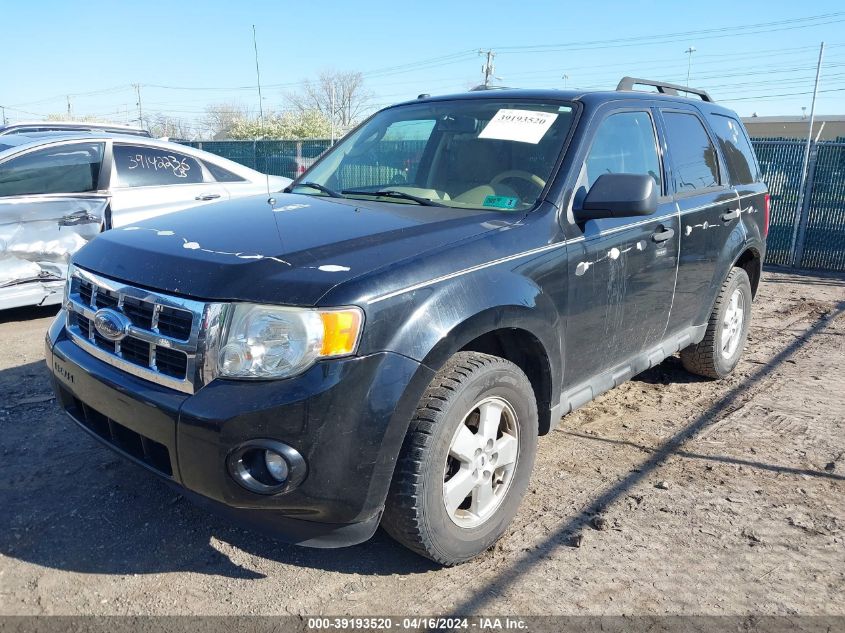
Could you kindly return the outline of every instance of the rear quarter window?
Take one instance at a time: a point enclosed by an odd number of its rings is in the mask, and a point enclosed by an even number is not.
[[[727,164],[732,184],[750,184],[760,180],[760,176],[757,161],[744,129],[739,122],[728,116],[714,114],[709,117],[710,123],[717,137],[720,148]]]
[[[203,183],[203,173],[199,161],[189,156],[164,148],[149,146],[115,145],[113,153],[120,186],[129,187],[155,186]]]
[[[204,163],[206,168],[214,179],[218,182],[228,183],[237,182],[245,182],[246,179],[224,168],[219,166],[212,162],[205,160]]]

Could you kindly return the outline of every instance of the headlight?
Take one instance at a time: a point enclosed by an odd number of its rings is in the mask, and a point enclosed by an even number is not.
[[[338,357],[355,353],[363,320],[362,311],[357,307],[334,309],[307,309],[251,304],[233,304],[227,331],[218,355],[217,376],[233,378],[280,378],[292,376],[305,370],[320,358]]]
[[[66,306],[70,296],[71,290],[74,267],[72,264],[69,264],[66,271],[66,277],[63,292],[63,300],[62,305]]]

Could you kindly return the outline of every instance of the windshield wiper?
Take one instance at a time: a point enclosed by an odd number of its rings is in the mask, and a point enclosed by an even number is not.
[[[342,190],[341,194],[348,195],[360,195],[397,198],[409,200],[416,202],[421,205],[426,206],[447,207],[447,205],[425,198],[399,191],[391,190],[368,191],[356,190]]]
[[[288,193],[292,192],[295,187],[308,187],[324,193],[330,197],[337,198],[344,198],[342,194],[337,192],[332,189],[318,183],[308,181],[288,186],[284,191]]]

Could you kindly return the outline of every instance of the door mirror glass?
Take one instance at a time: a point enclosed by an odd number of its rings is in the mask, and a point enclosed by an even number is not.
[[[629,174],[618,173],[600,175],[585,197],[580,210],[574,211],[577,223],[592,219],[629,217],[650,215],[656,211],[658,194],[654,177],[644,174]]]

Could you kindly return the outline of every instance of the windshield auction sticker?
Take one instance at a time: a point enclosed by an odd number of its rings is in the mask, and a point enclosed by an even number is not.
[[[558,117],[557,113],[542,112],[526,110],[500,109],[480,133],[478,138],[483,138],[514,141],[535,144],[539,142]]]

